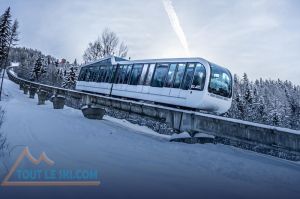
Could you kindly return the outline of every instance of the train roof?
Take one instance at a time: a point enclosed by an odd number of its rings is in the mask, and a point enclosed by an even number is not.
[[[196,58],[198,57],[190,58],[171,58],[157,59],[153,59],[135,60],[128,60],[118,57],[112,56],[110,56],[105,58],[89,63],[88,63],[83,66],[88,66],[102,62],[109,62],[113,65],[118,64],[129,64],[148,63],[155,63],[159,62],[163,63],[182,62],[197,62],[201,61],[204,62],[208,62],[208,61],[202,58]]]

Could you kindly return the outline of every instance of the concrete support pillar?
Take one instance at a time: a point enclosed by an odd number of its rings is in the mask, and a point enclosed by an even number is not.
[[[29,89],[29,98],[32,98],[33,99],[37,91],[37,88],[33,86],[30,86]]]
[[[24,88],[24,84],[20,82],[19,87],[20,90],[23,90]]]
[[[65,97],[60,95],[55,94],[55,95],[51,97],[51,100],[53,104],[53,108],[56,109],[63,109],[65,104]]]
[[[84,116],[85,117],[89,119],[95,119],[102,120],[104,115],[105,115],[105,109],[99,106],[91,105],[86,105],[81,108],[81,109]]]
[[[46,103],[45,102],[47,98],[47,93],[48,95],[47,91],[42,90],[40,89],[37,94],[38,94],[38,105],[42,105]]]
[[[26,94],[27,95],[29,90],[29,86],[28,85],[24,85],[23,88],[24,94]]]

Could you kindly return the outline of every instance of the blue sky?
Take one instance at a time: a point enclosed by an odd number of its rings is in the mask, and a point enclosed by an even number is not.
[[[246,71],[251,79],[262,77],[267,78],[289,80],[300,85],[300,1],[296,0],[178,0],[171,0],[172,4],[184,33],[191,56],[196,57],[202,57],[216,63],[227,67],[233,72],[241,76]],[[95,40],[105,27],[108,27],[119,35],[121,39],[127,42],[129,49],[129,56],[134,59],[181,57],[187,56],[184,48],[172,26],[162,0],[113,0],[109,1],[101,0],[53,0],[49,1],[29,0],[1,0],[0,9],[2,13],[10,5],[14,16],[20,21],[20,40],[19,45],[37,49],[59,58],[66,58],[72,62],[75,58],[81,60],[83,53],[89,42]]]

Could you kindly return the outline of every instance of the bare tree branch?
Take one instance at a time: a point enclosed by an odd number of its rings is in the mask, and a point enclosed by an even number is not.
[[[106,28],[98,39],[92,43],[89,43],[89,45],[87,49],[86,49],[84,53],[83,58],[85,62],[89,62],[93,61],[109,56],[114,55],[122,57],[126,57],[128,52],[128,48],[126,44],[122,41],[120,44],[119,39],[115,32],[111,31],[107,28]]]

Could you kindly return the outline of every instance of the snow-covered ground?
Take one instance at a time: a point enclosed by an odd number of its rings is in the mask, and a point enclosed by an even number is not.
[[[37,99],[30,99],[19,90],[17,85],[6,79],[4,83],[5,98],[0,104],[6,111],[5,119],[0,131],[6,135],[9,145],[12,150],[11,156],[1,159],[10,167],[24,146],[28,146],[35,158],[43,151],[47,153],[48,157],[55,161],[55,165],[66,168],[91,168],[98,169],[101,183],[100,187],[0,187],[0,198],[20,196],[28,198],[61,198],[90,198],[94,197],[103,198],[222,198],[300,198],[300,164],[235,148],[229,146],[209,144],[189,144],[169,142],[169,136],[160,135],[147,128],[134,125],[122,120],[106,117],[102,121],[85,119],[80,111],[67,107],[62,110],[54,110],[51,103],[47,100],[46,105],[37,106]],[[0,165],[0,176],[4,176],[7,171],[4,165]]]

